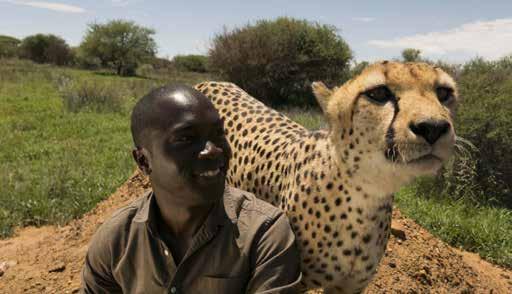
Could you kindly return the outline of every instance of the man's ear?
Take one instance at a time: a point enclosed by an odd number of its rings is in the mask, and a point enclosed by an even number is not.
[[[148,176],[150,175],[152,170],[151,165],[150,155],[148,151],[144,148],[136,147],[132,152],[133,157],[138,167],[143,173],[144,174]]]
[[[327,105],[330,97],[332,96],[333,92],[333,91],[326,86],[323,82],[319,81],[311,83],[312,90],[315,96],[318,103],[322,109],[325,114],[327,110]]]

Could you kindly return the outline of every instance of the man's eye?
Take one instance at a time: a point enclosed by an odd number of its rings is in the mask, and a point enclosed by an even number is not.
[[[385,86],[378,86],[363,93],[364,95],[368,97],[370,101],[380,103],[384,103],[392,99],[393,95],[389,88]]]
[[[186,142],[190,142],[194,140],[194,138],[195,137],[186,135],[184,136],[180,136],[175,139],[175,142],[183,143]]]
[[[437,87],[436,92],[437,96],[439,101],[444,104],[450,102],[453,97],[453,89],[446,87]]]

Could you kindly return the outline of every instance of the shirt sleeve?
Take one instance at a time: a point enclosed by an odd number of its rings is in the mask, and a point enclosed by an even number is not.
[[[267,224],[260,235],[262,237],[255,239],[256,245],[254,248],[252,261],[254,270],[247,286],[247,293],[297,293],[297,288],[301,279],[300,262],[300,257],[298,249],[295,242],[295,236],[289,224],[288,219],[284,213],[280,213],[278,217],[268,223]]]
[[[111,267],[112,262],[111,249],[109,245],[111,237],[105,232],[105,228],[100,228],[93,237],[90,243],[88,251],[85,258],[85,263],[82,272],[82,286],[81,293],[122,293],[122,290],[113,277]]]

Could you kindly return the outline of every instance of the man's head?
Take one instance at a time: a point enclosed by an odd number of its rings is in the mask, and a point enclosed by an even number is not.
[[[226,172],[231,155],[231,151],[224,134],[223,123],[213,105],[203,94],[188,86],[176,84],[172,84],[154,90],[139,100],[133,110],[131,120],[131,127],[135,148],[133,152],[134,159],[141,170],[149,176],[154,191],[172,195],[171,202],[194,206],[217,201],[223,195]]]

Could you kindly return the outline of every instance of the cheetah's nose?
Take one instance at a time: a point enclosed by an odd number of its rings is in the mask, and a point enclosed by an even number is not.
[[[409,127],[413,133],[424,138],[431,146],[443,135],[450,129],[450,125],[448,121],[444,120],[427,120],[415,124],[415,123],[410,122]]]

